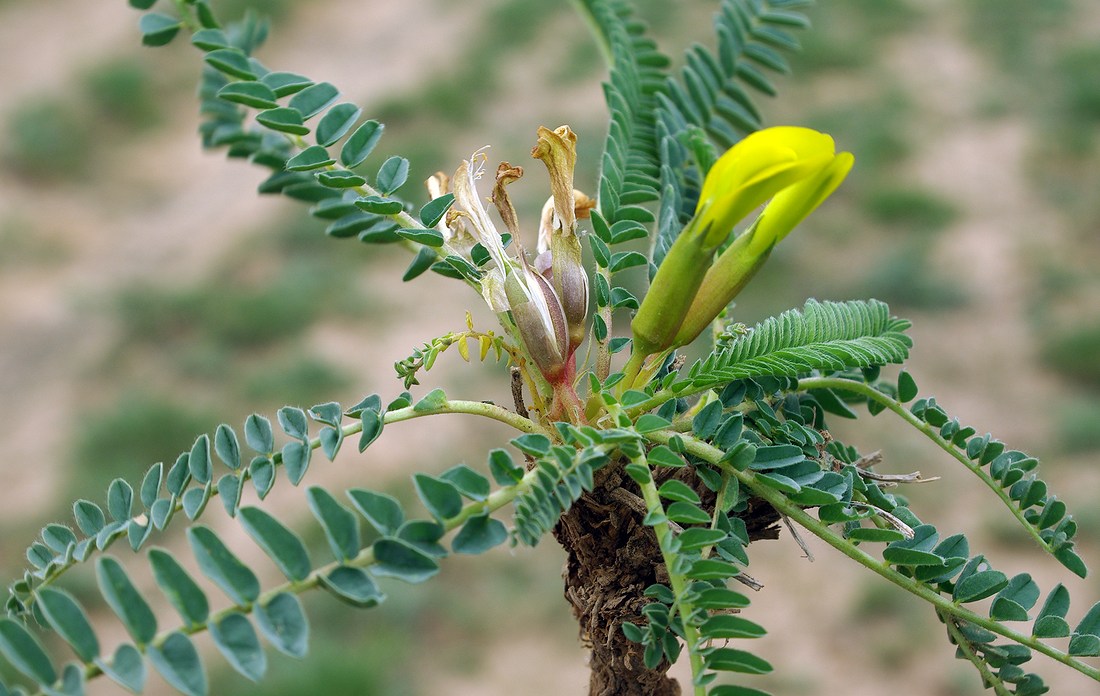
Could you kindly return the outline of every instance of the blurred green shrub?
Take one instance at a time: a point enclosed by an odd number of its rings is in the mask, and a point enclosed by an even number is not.
[[[0,248],[3,252],[0,256],[0,268],[23,268],[52,265],[63,261],[69,257],[69,247],[64,240],[39,228],[35,221],[21,215],[11,215],[0,220]]]
[[[294,266],[265,282],[252,285],[219,278],[207,284],[181,289],[135,286],[122,291],[116,303],[129,340],[163,344],[186,337],[206,338],[225,348],[257,348],[299,335],[317,319],[317,307],[329,289],[322,278]]]
[[[940,231],[952,223],[958,216],[958,210],[952,203],[930,192],[909,188],[887,186],[874,189],[868,193],[864,201],[864,208],[872,219],[883,225],[912,232],[931,233]]]
[[[897,90],[884,92],[866,101],[851,100],[842,105],[813,114],[807,119],[807,125],[830,134],[848,150],[857,153],[858,164],[853,170],[849,183],[866,188],[881,178],[883,170],[898,164],[907,157],[911,149],[907,136],[912,115],[912,107],[908,98]]]
[[[71,99],[56,97],[38,97],[17,106],[9,116],[6,125],[7,135],[3,149],[3,157],[7,167],[17,175],[43,180],[77,180],[87,172],[91,159],[91,148],[93,137],[78,107]]]
[[[288,16],[294,4],[293,0],[218,0],[217,7],[218,16],[229,22],[236,21],[243,17],[250,9],[260,16],[268,18],[274,22],[279,22]]]
[[[961,5],[968,11],[968,30],[976,45],[984,49],[997,60],[1001,68],[1007,71],[1018,71],[1030,69],[1040,53],[1035,50],[1036,43],[1046,30],[1058,27],[1071,16],[1071,3],[1067,0],[972,0]]]
[[[300,696],[304,694],[322,694],[336,696],[416,696],[414,682],[400,666],[406,660],[406,652],[415,644],[416,638],[380,616],[357,635],[335,636],[333,630],[334,622],[347,623],[347,609],[341,609],[345,619],[333,615],[326,623],[326,631],[318,631],[311,639],[310,659],[303,661],[270,659],[267,675],[261,684],[250,683],[226,665],[211,675],[211,693],[239,696]],[[317,611],[317,620],[322,621],[325,612]]]
[[[1094,322],[1053,331],[1042,336],[1041,355],[1046,365],[1068,379],[1084,383],[1093,387],[1100,388],[1100,323]]]
[[[84,75],[83,86],[86,100],[95,117],[128,136],[132,135],[134,131],[148,129],[160,123],[162,115],[156,87],[146,64],[129,59],[110,60],[94,67]]]
[[[78,80],[79,87],[51,95],[41,95],[16,106],[7,119],[4,152],[5,166],[20,175],[42,180],[65,181],[82,180],[100,150],[106,146],[132,138],[136,132],[150,129],[162,121],[162,112],[158,87],[146,64],[128,59],[111,59],[86,70]]]
[[[1060,87],[1063,97],[1063,108],[1065,113],[1085,125],[1100,123],[1100,67],[1100,46],[1093,44],[1066,47],[1057,60],[1057,71],[1061,76]]]
[[[197,433],[209,431],[217,424],[217,417],[191,405],[164,395],[141,389],[122,393],[113,404],[98,408],[85,409],[75,416],[75,440],[71,458],[72,473],[67,479],[67,491],[61,498],[87,497],[90,491],[105,490],[105,484],[117,476],[136,484],[149,467],[150,462],[161,461],[171,454],[191,447]]]
[[[306,407],[329,400],[352,382],[350,377],[331,365],[315,357],[297,355],[294,359],[269,361],[253,366],[244,381],[243,396],[251,402],[264,404],[269,403],[279,406],[290,404]]]
[[[913,241],[892,252],[872,267],[854,292],[859,296],[869,296],[886,302],[894,307],[922,310],[944,310],[956,308],[966,303],[967,294],[963,286],[945,273],[938,273],[931,267],[926,243],[922,241]]]
[[[1058,446],[1065,452],[1076,453],[1100,450],[1100,399],[1094,396],[1086,397],[1082,396],[1064,403],[1058,410],[1055,432]],[[1095,360],[1100,366],[1100,357]]]
[[[808,9],[807,13],[814,25],[814,30],[798,36],[804,49],[801,53],[792,55],[795,79],[809,81],[821,72],[855,70],[874,66],[880,42],[896,34],[913,30],[926,14],[914,4],[898,0],[847,0],[842,3],[820,3]]]

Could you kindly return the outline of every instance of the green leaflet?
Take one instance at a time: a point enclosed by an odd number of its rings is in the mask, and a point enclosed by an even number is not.
[[[746,334],[719,347],[706,358],[695,363],[687,373],[695,391],[743,378],[766,376],[794,377],[812,370],[830,371],[905,361],[912,341],[903,333],[909,326],[908,322],[890,316],[888,307],[879,301],[820,302],[809,300],[801,311],[792,309],[762,322]]]
[[[151,646],[146,654],[153,666],[169,684],[187,696],[205,696],[208,692],[208,683],[201,659],[192,641],[184,634],[177,632],[171,634],[158,646]]]

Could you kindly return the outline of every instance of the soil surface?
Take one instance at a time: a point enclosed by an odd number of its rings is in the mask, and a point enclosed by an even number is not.
[[[200,280],[250,230],[278,221],[290,204],[254,195],[261,171],[199,148],[194,102],[173,93],[170,121],[99,162],[90,181],[57,183],[24,179],[0,167],[0,232],[47,241],[56,254],[7,262],[0,247],[0,448],[5,491],[0,506],[0,528],[21,530],[20,539],[5,533],[0,549],[11,573],[43,518],[65,476],[81,404],[94,403],[101,385],[97,371],[117,344],[118,328],[102,306],[134,282],[185,283]],[[942,18],[892,42],[882,60],[915,97],[922,116],[918,153],[908,169],[911,179],[955,202],[964,213],[942,236],[934,257],[948,273],[958,273],[972,300],[962,311],[916,318],[912,370],[921,386],[966,421],[1043,456],[1045,413],[1058,402],[1062,384],[1037,366],[1037,343],[1027,322],[1030,282],[1028,258],[1041,245],[1062,244],[1067,234],[1063,218],[1035,193],[1026,171],[1034,134],[1020,118],[981,119],[976,102],[991,69],[945,10]],[[775,662],[780,676],[763,686],[779,694],[873,696],[896,692],[897,683],[926,684],[915,696],[981,694],[968,667],[954,662],[934,620],[915,623],[930,635],[905,635],[906,599],[890,595],[885,616],[855,612],[873,596],[859,570],[811,540],[812,565],[784,531],[780,541],[754,544],[752,574],[765,585],[747,614],[770,629],[755,647]],[[268,64],[332,82],[367,104],[408,91],[408,85],[443,70],[462,42],[471,40],[485,3],[322,1],[277,27],[263,57]],[[5,0],[0,9],[0,124],[25,100],[71,89],[88,65],[120,55],[142,60],[136,13],[123,2]],[[355,371],[355,393],[400,391],[389,366],[427,338],[462,327],[464,311],[472,307],[480,328],[493,326],[488,311],[446,281],[432,279],[404,286],[370,285],[394,311],[386,327],[324,324],[311,330],[309,349]],[[430,670],[417,678],[425,693],[496,694],[580,694],[588,680],[581,643],[598,641],[590,626],[585,641],[537,630],[487,639],[476,675]],[[335,484],[406,475],[415,462],[408,443],[416,443],[419,459],[447,466],[464,457],[475,461],[485,439],[498,443],[504,431],[450,418],[402,427],[403,437],[383,438],[364,459],[349,451],[318,481]],[[598,85],[574,86],[556,95],[524,78],[524,63],[518,58],[506,73],[507,94],[506,102],[484,109],[489,124],[468,135],[472,143],[501,142],[563,119],[590,122],[601,112]],[[914,494],[934,503],[941,531],[997,525],[974,521],[974,508],[992,500],[976,483],[895,423],[875,422],[865,444],[887,449],[887,458],[945,478]],[[1028,569],[1045,589],[1065,580],[1075,597],[1097,597],[1096,582],[1067,581],[1057,565],[1018,545],[1000,549],[989,539],[1006,574]],[[444,379],[450,395],[508,402],[507,380],[487,381],[488,369]],[[1086,500],[1100,482],[1051,458],[1043,475],[1071,503]],[[1034,663],[1057,694],[1092,693],[1096,685],[1038,657]],[[197,54],[182,46],[170,49],[197,68]],[[460,363],[448,355],[433,378]],[[244,541],[238,527],[225,526],[227,535]],[[173,693],[157,683],[147,694]],[[685,684],[686,663],[674,671]]]

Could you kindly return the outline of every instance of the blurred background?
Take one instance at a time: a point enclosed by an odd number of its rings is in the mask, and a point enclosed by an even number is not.
[[[111,477],[137,478],[153,461],[172,461],[201,432],[278,408],[402,391],[391,366],[429,338],[463,328],[466,308],[483,331],[495,327],[481,300],[431,273],[403,286],[401,250],[327,238],[301,205],[255,194],[263,170],[199,148],[195,94],[200,57],[184,40],[158,51],[140,47],[137,13],[124,2],[0,0],[0,331],[0,530],[0,568],[7,579],[22,574],[24,549],[48,520],[69,519],[74,498],[102,500]],[[959,419],[1042,458],[1043,475],[1081,521],[1081,554],[1097,569],[1100,553],[1100,195],[1100,6],[1089,0],[832,0],[809,11],[815,25],[775,99],[760,98],[768,123],[809,125],[829,132],[858,162],[843,188],[787,242],[739,300],[737,319],[749,324],[806,300],[876,297],[915,322],[911,374]],[[605,126],[601,56],[568,2],[406,0],[400,4],[343,0],[218,0],[212,3],[224,18],[254,7],[273,18],[272,37],[258,56],[269,66],[332,82],[388,127],[376,158],[398,153],[411,159],[415,182],[489,144],[491,158],[527,165],[528,176],[516,186],[521,222],[532,228],[548,190],[545,172],[528,155],[537,126],[570,124],[580,137],[579,188],[591,191]],[[301,663],[278,659],[261,687],[248,684],[217,657],[210,658],[214,694],[253,695],[577,694],[586,692],[586,660],[560,589],[561,551],[549,540],[541,545],[446,561],[441,576],[423,589],[391,584],[383,607],[358,615],[324,595],[306,599],[313,625],[312,653]],[[746,614],[771,632],[754,647],[776,664],[777,675],[750,681],[777,694],[961,696],[983,693],[973,669],[955,659],[931,610],[811,541],[812,564],[784,532],[782,540],[754,545],[751,573],[766,585]],[[1036,550],[978,482],[913,433],[881,415],[851,439],[866,451],[883,449],[886,470],[944,477],[911,493],[916,511],[946,534],[965,529],[1000,571],[1032,573],[1045,591],[1064,580],[1079,603],[1100,599],[1100,581],[1078,581]],[[345,452],[333,464],[316,457],[307,482],[381,489],[408,498],[410,472],[482,463],[485,449],[509,433],[477,422],[435,419],[396,425],[366,455]],[[693,40],[709,42],[713,2],[645,0],[641,7],[666,52],[676,57]],[[507,379],[497,365],[467,365],[448,352],[413,395],[442,384],[453,397],[509,402]],[[1033,664],[1059,694],[1098,693],[1096,684],[1039,657]],[[257,564],[266,563],[238,529],[212,510],[205,516]],[[274,494],[280,517],[306,515],[302,492],[279,485]],[[112,616],[103,616],[108,645],[122,633]],[[152,676],[149,693],[170,692]],[[172,548],[178,533],[152,541]],[[411,183],[403,195],[424,202]],[[105,682],[91,693],[120,692]]]

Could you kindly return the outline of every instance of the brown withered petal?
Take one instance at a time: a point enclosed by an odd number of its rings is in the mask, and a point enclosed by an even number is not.
[[[496,265],[506,276],[511,265],[507,259],[500,236],[488,215],[476,189],[476,180],[482,175],[482,166],[487,158],[481,149],[473,154],[470,161],[464,160],[457,170],[452,180],[453,191],[455,195],[455,209],[467,214],[467,231],[484,246]]]
[[[501,162],[498,166],[495,183],[490,200],[497,209],[501,218],[513,239],[518,239],[519,234],[518,225],[518,219],[514,208],[506,189],[508,185],[522,177],[524,172],[522,167],[514,166],[507,162]]]
[[[450,179],[446,173],[438,171],[426,180],[425,184],[428,190],[431,199],[438,198],[450,192]]]
[[[444,235],[444,247],[450,253],[469,259],[472,248],[476,245],[478,240],[471,234],[467,225],[471,217],[464,211],[452,208],[448,211],[438,227]]]
[[[576,162],[576,135],[568,126],[564,125],[552,131],[545,127],[540,126],[538,130],[538,141],[531,153],[534,158],[542,160],[546,166],[551,180],[551,188],[555,203],[554,207],[558,224],[565,234],[574,234],[576,222],[573,181]]]
[[[596,207],[597,203],[596,199],[590,197],[580,190],[574,189],[574,210],[576,218],[581,219],[589,219],[591,211]]]

